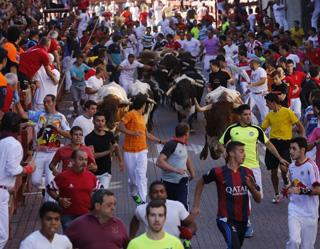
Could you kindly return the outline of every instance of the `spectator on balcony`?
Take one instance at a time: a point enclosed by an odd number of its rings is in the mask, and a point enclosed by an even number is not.
[[[3,72],[5,73],[10,72],[17,73],[17,69],[19,65],[20,58],[20,54],[23,53],[23,50],[19,48],[18,44],[19,44],[21,37],[21,31],[16,26],[12,26],[8,28],[7,33],[7,42],[2,46],[7,50],[8,54],[8,59],[7,64]]]
[[[7,81],[5,77],[2,73],[1,71],[6,67],[7,59],[7,52],[4,48],[0,47],[0,121],[3,115],[2,109],[4,105],[5,95],[6,97],[7,91]]]
[[[4,248],[9,237],[9,201],[10,197],[9,190],[13,189],[15,185],[16,176],[23,174],[30,174],[34,171],[36,167],[34,162],[32,160],[28,165],[22,168],[21,163],[23,159],[23,149],[20,142],[15,138],[19,135],[21,119],[17,113],[9,112],[4,115],[1,123],[0,148],[0,217],[0,249]]]
[[[59,82],[52,70],[50,66],[50,62],[48,52],[47,52],[50,46],[50,39],[43,37],[37,46],[34,46],[26,51],[25,53],[21,54],[20,58],[20,62],[18,72],[18,76],[20,83],[21,88],[24,89],[28,87],[24,83],[24,81],[29,81],[33,80],[34,76],[43,65],[47,75],[56,85]]]
[[[33,102],[33,110],[39,111],[44,109],[43,101],[46,95],[50,94],[56,96],[57,96],[58,85],[57,83],[60,79],[60,73],[53,65],[54,61],[54,57],[50,52],[49,55],[49,66],[57,81],[52,81],[52,79],[47,75],[46,70],[44,66],[41,66],[39,70],[37,72],[34,77],[34,79],[36,82],[37,88],[34,95]]]
[[[16,74],[12,73],[7,73],[5,76],[6,79],[8,84],[6,90],[6,95],[4,99],[4,104],[1,111],[4,113],[8,112],[11,108],[13,104],[18,103],[20,99],[19,97],[18,90],[18,79]]]

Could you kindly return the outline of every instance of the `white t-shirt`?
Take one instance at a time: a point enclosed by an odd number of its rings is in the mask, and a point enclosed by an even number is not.
[[[103,85],[103,80],[102,78],[98,79],[95,74],[86,81],[86,86],[94,90],[99,90]],[[98,93],[93,93],[95,94],[88,94],[88,99],[97,102],[99,98],[98,97]]]
[[[141,63],[136,60],[131,64],[132,63],[129,63],[128,59],[126,59],[120,64],[121,70],[121,77],[131,80],[134,78],[134,74],[137,68],[141,68],[144,67],[144,64]]]
[[[79,30],[85,30],[87,27],[90,20],[90,18],[88,14],[89,13],[80,13],[80,17],[79,15],[80,21],[78,27]]]
[[[32,233],[26,238],[21,242],[19,249],[73,249],[72,244],[66,235],[55,234],[53,240],[50,242],[47,238],[42,235],[40,231],[36,231]]]
[[[142,25],[139,26],[134,29],[134,31],[136,35],[138,40],[141,39],[142,39],[143,35],[145,34],[146,28]]]
[[[296,67],[296,64],[300,63],[300,59],[298,55],[294,54],[289,54],[286,58],[288,61],[289,59],[293,61],[294,67]]]
[[[191,53],[191,55],[195,57],[198,56],[200,48],[200,41],[193,38],[192,38],[188,41],[189,40],[185,39],[183,45],[183,50],[184,50]]]
[[[311,41],[312,42],[314,47],[318,47],[319,45],[319,39],[317,35],[313,36],[309,36],[308,38],[308,41]]]
[[[181,224],[181,221],[186,219],[189,215],[188,211],[187,211],[183,205],[183,204],[178,201],[168,200],[166,200],[167,213],[166,220],[164,226],[164,231],[173,235],[177,237],[179,237],[180,232],[178,228]],[[136,208],[135,215],[137,219],[145,224],[145,230],[147,230],[148,223],[146,217],[146,210],[147,204],[144,204],[140,205]]]
[[[34,102],[39,105],[43,104],[44,97],[49,94],[51,94],[57,97],[57,93],[58,85],[54,85],[53,81],[51,79],[47,74],[45,69],[44,66],[41,66],[33,78],[33,80],[37,80],[40,84],[36,91],[34,98]],[[57,80],[60,80],[60,73],[58,70],[54,69],[53,68],[52,72]]]
[[[1,157],[0,164],[0,184],[9,188],[13,188],[15,184],[16,175],[18,175],[23,172],[23,168],[20,164],[23,158],[23,149],[20,142],[13,137],[9,136],[0,140],[0,159]]]
[[[93,119],[94,118],[87,118],[83,115],[79,115],[74,121],[72,127],[77,126],[81,127],[83,131],[83,137],[85,138],[88,134],[92,132],[94,128]]]
[[[316,164],[313,160],[309,159],[302,165],[297,165],[294,163],[289,164],[289,174],[291,185],[303,188],[303,187],[312,188],[313,183],[320,183],[319,170]],[[317,220],[318,216],[319,198],[317,195],[306,195],[292,194],[288,197],[290,201],[288,207],[288,211],[289,215],[296,215],[302,217],[311,217]]]
[[[238,46],[236,44],[232,44],[231,46],[226,45],[223,47],[225,50],[225,56],[227,60],[227,58],[229,59],[234,63],[236,62],[238,55]]]
[[[273,4],[273,12],[275,17],[285,17],[285,8],[284,10],[285,5],[280,3],[278,4]]]
[[[260,67],[255,70],[252,70],[250,79],[251,81],[251,83],[257,83],[261,78],[265,78],[265,81],[263,85],[252,87],[250,87],[251,92],[257,93],[260,92],[266,92],[268,90],[267,79],[267,74],[265,70],[262,68]]]

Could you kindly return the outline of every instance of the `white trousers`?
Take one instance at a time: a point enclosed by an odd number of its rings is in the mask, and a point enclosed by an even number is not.
[[[72,56],[65,56],[63,60],[63,70],[65,73],[65,90],[69,91],[72,84],[71,76],[70,71],[69,71],[72,65],[75,61],[77,59],[70,57]]]
[[[32,173],[32,178],[31,176],[32,184],[38,188],[46,188],[46,187],[54,178],[54,177],[51,170],[49,169],[49,165],[55,153],[56,152],[46,152],[38,151],[36,156],[35,159],[35,163],[37,166],[36,170]],[[47,190],[45,196],[45,201],[55,201],[47,194]],[[45,183],[44,181],[45,186],[43,186],[43,182],[42,179],[44,173],[45,179]]]
[[[216,59],[216,55],[205,55],[203,59],[204,69],[206,71],[210,70],[210,61],[214,59]]]
[[[100,183],[103,187],[105,189],[109,189],[111,181],[112,175],[107,172],[101,175],[98,175],[96,176]]]
[[[275,19],[276,23],[277,23],[281,26],[279,27],[284,29],[284,31],[286,31],[288,30],[288,24],[286,19],[285,16],[275,16]]]
[[[311,20],[311,25],[314,29],[315,27],[318,32],[317,21],[318,23],[318,18],[320,13],[320,9],[314,9]]]
[[[250,94],[249,92],[249,97],[246,102],[247,104],[250,99],[250,108],[252,112],[255,105],[258,109],[259,110],[261,119],[261,123],[262,123],[264,119],[268,112],[268,108],[267,108],[265,99],[263,94],[255,94],[251,92]]]
[[[144,151],[134,153],[128,152],[124,152],[124,161],[126,166],[128,170],[128,181],[129,193],[132,197],[133,196],[139,195],[141,197],[142,201],[146,202],[147,192],[147,175],[146,177],[147,170],[147,166],[148,162],[147,155],[148,151],[146,150],[142,150]]]
[[[120,75],[119,80],[120,85],[123,87],[127,94],[128,94],[129,89],[130,85],[132,85],[134,83],[134,79],[132,78],[128,78],[122,75]]]
[[[301,117],[301,102],[300,98],[292,98],[291,101],[290,109],[293,111],[298,118],[299,120]]]
[[[286,249],[313,249],[316,240],[318,224],[318,220],[316,218],[304,217],[300,217],[293,215],[289,214],[288,218],[289,238],[288,242],[286,244]]]
[[[9,203],[10,195],[8,191],[4,189],[0,189],[0,249],[3,249],[5,246],[8,240],[9,236]]]
[[[260,167],[258,168],[251,168],[251,169],[253,172],[256,183],[259,187],[260,188],[261,198],[263,198],[263,194],[262,181],[261,169]],[[250,195],[249,202],[249,209],[252,210],[251,199],[252,196],[250,192],[249,193],[249,197]]]

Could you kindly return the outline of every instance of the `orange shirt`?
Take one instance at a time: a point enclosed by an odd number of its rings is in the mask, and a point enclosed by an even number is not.
[[[6,87],[7,85],[7,81],[4,75],[0,72],[0,87]]]
[[[125,124],[126,129],[127,129],[131,131],[139,131],[143,134],[137,137],[125,134],[124,147],[124,151],[129,152],[139,152],[144,150],[147,149],[147,143],[146,139],[147,131],[145,121],[143,115],[136,111],[137,110],[133,110],[124,115],[126,116],[124,116],[121,121]]]
[[[10,42],[6,42],[3,46],[3,48],[7,50],[8,55],[7,55],[9,60],[12,62],[17,63],[18,65],[20,58],[19,58],[20,56],[20,50],[18,53],[17,49],[14,44]]]

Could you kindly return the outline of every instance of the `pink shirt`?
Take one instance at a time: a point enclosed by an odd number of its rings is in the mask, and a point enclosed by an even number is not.
[[[308,143],[312,143],[319,139],[320,139],[320,127],[316,127],[311,133],[308,137]],[[320,169],[320,145],[318,144],[316,148],[317,149],[316,152],[316,163],[319,169]]]

